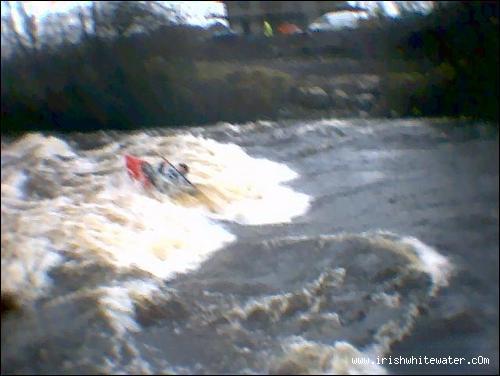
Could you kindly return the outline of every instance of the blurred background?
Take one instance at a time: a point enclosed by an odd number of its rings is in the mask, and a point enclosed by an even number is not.
[[[382,1],[94,1],[1,1],[1,374],[498,374],[499,212],[498,159],[498,2]],[[163,158],[188,165],[194,192],[162,193],[131,180],[123,156],[133,156],[156,169]],[[441,364],[403,364],[395,359],[440,358]],[[450,363],[449,358],[464,358],[464,363]]]
[[[492,2],[235,2],[33,2],[2,2],[2,133],[26,129],[129,129],[141,126],[204,124],[219,121],[241,121],[309,116],[311,112],[328,113],[340,116],[423,116],[462,115],[488,119],[498,119],[498,71],[497,4]],[[358,80],[362,89],[351,83]]]

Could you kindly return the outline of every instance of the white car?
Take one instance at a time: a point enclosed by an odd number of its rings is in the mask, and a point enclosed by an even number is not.
[[[363,11],[359,12],[345,11],[339,12],[333,12],[327,13],[322,16],[309,25],[308,30],[312,32],[330,31],[343,29],[348,28],[357,28],[359,25],[359,19],[368,19],[368,12]]]

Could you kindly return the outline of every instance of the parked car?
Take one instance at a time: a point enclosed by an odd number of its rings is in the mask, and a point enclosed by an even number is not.
[[[325,14],[319,18],[309,25],[308,30],[312,32],[318,32],[339,30],[349,28],[357,28],[361,19],[368,19],[368,12],[364,11],[353,12],[351,11],[341,11],[339,12],[332,12]]]
[[[294,24],[285,22],[285,23],[280,24],[277,29],[280,34],[285,35],[289,35],[304,34],[303,30],[296,25]]]

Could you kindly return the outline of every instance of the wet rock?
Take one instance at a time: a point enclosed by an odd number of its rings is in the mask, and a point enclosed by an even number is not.
[[[278,110],[278,115],[281,117],[288,117],[292,115],[292,111],[290,109],[286,108],[282,108]]]
[[[398,112],[394,110],[390,110],[389,114],[391,118],[398,118],[400,116]]]
[[[350,98],[347,93],[343,90],[339,89],[334,89],[332,93],[330,94],[333,105],[337,108],[345,108],[349,107],[350,103]]]
[[[295,102],[305,107],[315,109],[322,109],[327,108],[330,104],[330,98],[324,89],[317,86],[307,88],[301,87],[292,91],[292,97]]]
[[[361,110],[358,112],[358,116],[361,118],[367,118],[369,117],[369,113],[365,111]]]
[[[356,105],[359,110],[367,112],[371,110],[375,102],[375,97],[373,94],[367,93],[364,93],[360,94],[355,97],[355,101]]]
[[[380,77],[375,75],[361,75],[358,79],[357,85],[359,90],[365,92],[378,92],[379,87],[380,83]]]
[[[330,82],[330,86],[331,90],[335,90],[336,89],[341,90],[348,93],[355,93],[359,92],[359,88],[358,81],[357,77],[354,75],[344,75],[337,77],[331,81]]]

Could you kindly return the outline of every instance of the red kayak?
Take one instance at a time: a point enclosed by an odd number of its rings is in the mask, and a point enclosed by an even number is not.
[[[144,188],[149,189],[155,187],[159,192],[163,193],[170,194],[180,190],[185,191],[190,191],[195,188],[191,182],[183,175],[169,162],[165,160],[171,167],[166,173],[162,173],[160,167],[157,172],[151,164],[146,161],[131,155],[125,155],[125,161],[128,173],[131,179],[140,182]]]
[[[125,161],[128,173],[130,177],[134,180],[141,182],[145,188],[149,188],[153,185],[149,177],[145,173],[145,166],[150,166],[146,161],[130,155],[125,155]]]

